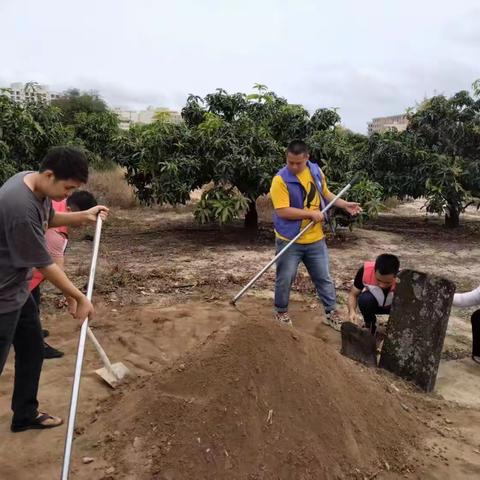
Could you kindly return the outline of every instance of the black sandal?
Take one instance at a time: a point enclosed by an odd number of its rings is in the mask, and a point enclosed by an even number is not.
[[[58,427],[63,424],[63,420],[57,417],[52,416],[46,413],[40,413],[39,416],[32,421],[28,424],[20,425],[11,425],[11,431],[15,433],[21,432],[32,429],[49,429]],[[57,424],[47,425],[43,424],[44,421],[50,419],[57,419],[61,422]]]
[[[472,355],[472,357],[471,357],[474,362],[478,364],[480,364],[480,357],[476,356],[477,355]]]

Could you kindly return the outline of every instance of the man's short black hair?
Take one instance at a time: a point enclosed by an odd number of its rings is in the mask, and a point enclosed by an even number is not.
[[[68,207],[72,208],[76,207],[80,211],[84,211],[97,206],[97,202],[94,196],[89,192],[85,190],[77,190],[72,195],[68,197],[67,202]]]
[[[309,152],[308,147],[306,143],[300,140],[295,140],[290,142],[287,148],[287,152],[292,154],[295,155],[308,154]]]
[[[58,146],[49,149],[42,162],[40,168],[40,173],[51,170],[57,180],[74,180],[85,184],[88,180],[88,161],[84,152],[79,148],[63,146]]]
[[[400,267],[400,262],[397,256],[390,254],[383,254],[378,256],[375,262],[375,271],[382,275],[388,275],[390,274],[397,275],[399,271]]]

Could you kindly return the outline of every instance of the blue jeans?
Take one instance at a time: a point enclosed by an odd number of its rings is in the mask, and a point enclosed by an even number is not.
[[[275,302],[275,308],[278,313],[286,312],[288,308],[291,287],[295,279],[300,262],[303,262],[316,288],[319,299],[323,304],[326,312],[328,313],[336,308],[336,296],[334,284],[330,276],[328,250],[324,239],[310,244],[302,244],[294,243],[283,255],[276,263]],[[276,238],[276,249],[277,253],[289,242]]]

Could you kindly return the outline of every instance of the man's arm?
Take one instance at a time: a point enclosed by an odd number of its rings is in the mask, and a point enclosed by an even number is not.
[[[334,205],[339,208],[340,208],[344,209],[347,203],[344,199],[340,198],[338,199],[337,199]],[[335,194],[329,191],[325,196],[324,194],[324,196],[329,203],[335,198]]]
[[[357,310],[358,304],[358,298],[362,292],[364,288],[363,279],[364,271],[364,267],[361,267],[356,273],[352,287],[348,297],[348,301],[347,305],[348,307],[349,321],[356,323],[358,322]]]
[[[335,206],[342,209],[346,211],[352,215],[358,215],[363,211],[359,203],[353,202],[349,202],[341,198],[340,198],[335,201]],[[329,203],[334,200],[335,196],[332,192],[328,191],[324,196]]]
[[[46,267],[37,268],[46,279],[64,293],[65,297],[71,297],[77,301],[76,311],[73,314],[74,318],[83,323],[83,321],[94,313],[94,309],[92,304],[80,290],[76,288],[61,269],[54,263]]]
[[[358,298],[362,291],[354,286],[352,286],[348,298],[348,307],[349,321],[354,322],[352,323],[357,323],[358,318],[357,316]]]
[[[322,213],[318,210],[312,210],[300,209],[292,207],[288,207],[284,208],[277,208],[275,211],[281,218],[289,220],[302,220],[307,219],[312,221],[316,223],[323,222],[324,218]]]
[[[64,226],[71,227],[79,226],[90,222],[95,223],[99,214],[104,221],[108,217],[109,208],[100,205],[84,211],[78,212],[55,212],[52,219],[50,221],[49,227],[52,228]]]
[[[478,287],[470,292],[464,293],[457,293],[454,295],[453,306],[458,307],[469,307],[476,306],[480,304],[480,287]]]

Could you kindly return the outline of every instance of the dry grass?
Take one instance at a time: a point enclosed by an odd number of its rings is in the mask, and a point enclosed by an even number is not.
[[[384,207],[389,210],[395,209],[399,207],[400,206],[402,202],[396,197],[388,197],[383,203]]]
[[[88,183],[86,187],[96,198],[99,203],[105,204],[111,207],[124,208],[131,208],[138,205],[138,201],[135,196],[135,191],[126,181],[124,171],[118,166],[113,169],[103,171],[91,170]]]
[[[256,202],[258,214],[259,216],[259,220],[263,222],[272,222],[273,210],[273,205],[269,194],[258,197]]]

